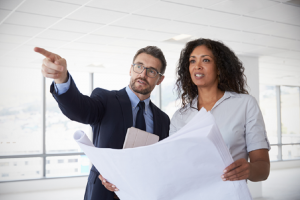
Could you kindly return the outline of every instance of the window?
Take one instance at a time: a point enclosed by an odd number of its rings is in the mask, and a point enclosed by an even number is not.
[[[1,162],[7,163],[6,164],[2,166],[0,164],[0,170],[1,174],[0,181],[20,180],[25,179],[33,179],[42,178],[43,163],[43,159],[41,157],[37,157],[35,158],[15,158],[1,159]]]
[[[268,136],[271,146],[271,150],[269,153],[271,162],[272,161],[289,160],[300,159],[300,88],[291,86],[276,86],[260,85],[260,105],[264,119]]]
[[[78,130],[83,130],[89,137],[91,133],[90,125],[86,125],[76,122],[72,121],[65,116],[60,110],[56,101],[50,92],[48,92],[51,84],[52,84],[52,79],[46,79],[46,124],[46,153],[57,153],[78,152],[82,152],[78,145],[74,142],[73,138],[73,134]],[[90,96],[89,79],[89,73],[76,72],[72,72],[71,75],[76,84],[77,87],[82,94]]]
[[[181,101],[177,99],[177,92],[175,86],[176,79],[171,77],[165,77],[161,85],[162,91],[162,105],[161,107],[164,112],[167,113],[170,118],[171,119],[173,115],[176,111],[178,109],[181,107]]]
[[[91,136],[91,130],[90,126],[71,121],[61,113],[56,102],[49,91],[52,80],[43,78],[39,69],[5,68],[1,68],[0,91],[6,98],[0,98],[0,181],[5,181],[31,179],[36,179],[48,177],[74,176],[87,175],[90,167],[89,161],[73,139],[73,134],[76,130],[80,129],[86,132],[89,137]],[[91,81],[89,73],[79,72],[72,72],[72,75],[80,92],[86,95],[90,95]]]
[[[42,97],[41,93],[42,89],[41,84],[41,75],[40,70],[34,69],[10,68],[1,68],[0,79],[0,92],[3,98],[0,98],[0,156],[14,155],[37,154],[42,153],[42,112]]]

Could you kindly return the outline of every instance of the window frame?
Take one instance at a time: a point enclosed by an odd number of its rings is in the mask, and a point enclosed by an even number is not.
[[[271,148],[273,146],[277,146],[278,148],[278,153],[277,160],[271,161],[272,162],[276,162],[289,161],[300,160],[298,159],[282,159],[282,147],[286,145],[300,145],[300,143],[282,143],[282,127],[281,110],[281,92],[280,88],[281,86],[292,87],[296,87],[300,88],[299,86],[295,86],[279,85],[275,85],[276,95],[276,101],[277,107],[276,105],[277,113],[277,135],[278,143],[276,144],[270,144]],[[300,101],[299,104],[300,106]]]
[[[17,179],[4,181],[0,181],[0,183],[14,182],[25,181],[37,180],[50,179],[66,178],[79,177],[86,177],[89,175],[80,175],[64,176],[46,177],[46,173],[47,157],[68,156],[81,155],[85,155],[84,152],[80,152],[60,153],[46,153],[46,78],[42,76],[41,77],[42,93],[41,91],[42,98],[42,109],[41,107],[42,113],[42,153],[40,154],[30,154],[14,155],[0,156],[0,161],[1,159],[22,158],[32,158],[37,157],[42,158],[42,177],[40,178],[24,179]],[[89,73],[89,84],[90,92],[92,92],[94,88],[94,73]],[[157,106],[161,109],[161,83],[158,87],[159,92],[158,93],[158,97],[159,101]],[[93,140],[93,134],[91,134],[91,140]],[[92,166],[91,162],[89,166]]]

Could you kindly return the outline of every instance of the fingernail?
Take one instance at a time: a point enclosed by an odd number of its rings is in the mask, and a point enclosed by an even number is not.
[[[222,171],[225,173],[228,171],[226,170]]]
[[[221,177],[223,180],[224,176],[224,175],[222,175]]]
[[[221,180],[226,181],[226,179],[224,178]]]
[[[115,189],[115,191],[120,191],[117,189]]]
[[[106,181],[107,180],[103,180],[104,184]]]
[[[116,186],[112,185],[113,188],[116,188],[114,187]]]

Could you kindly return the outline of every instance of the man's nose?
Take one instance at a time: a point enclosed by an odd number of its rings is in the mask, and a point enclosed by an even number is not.
[[[145,77],[147,74],[147,69],[145,67],[142,73],[140,73],[141,78],[142,77]]]

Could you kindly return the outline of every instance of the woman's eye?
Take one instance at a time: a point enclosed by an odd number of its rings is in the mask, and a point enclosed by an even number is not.
[[[203,59],[203,62],[209,62],[211,60],[207,59]]]
[[[195,60],[190,60],[190,63],[195,63]]]

